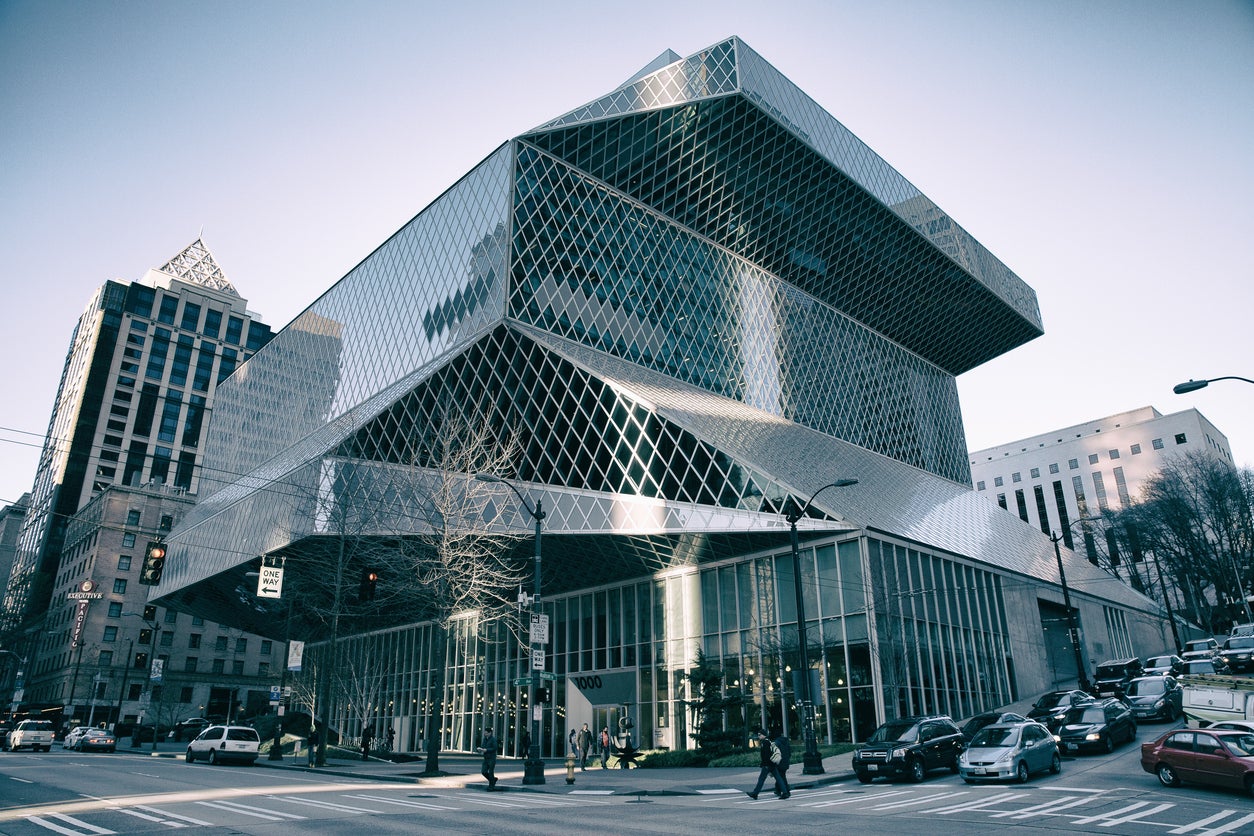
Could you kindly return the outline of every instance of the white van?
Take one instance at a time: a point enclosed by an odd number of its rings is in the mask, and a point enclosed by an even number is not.
[[[23,748],[29,747],[33,751],[50,751],[54,735],[52,723],[46,720],[24,720],[9,734],[8,745],[9,751],[18,751]]]

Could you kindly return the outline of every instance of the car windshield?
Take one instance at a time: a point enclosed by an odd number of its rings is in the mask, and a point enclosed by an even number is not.
[[[1224,744],[1232,754],[1238,757],[1249,757],[1254,756],[1254,734],[1245,734],[1238,736],[1225,736],[1222,740]]]
[[[1254,649],[1254,637],[1240,637],[1238,638],[1231,638],[1227,640],[1226,645],[1227,649],[1231,650],[1240,649]]]
[[[970,746],[974,748],[983,747],[1009,747],[1016,743],[1020,734],[1019,729],[1015,728],[986,727],[978,732],[972,740]]]
[[[1216,673],[1214,663],[1208,660],[1199,660],[1185,663],[1185,671],[1189,673]]]
[[[1105,717],[1103,709],[1097,705],[1092,707],[1084,707],[1073,709],[1067,714],[1066,721],[1067,724],[1099,724],[1104,723]]]
[[[1186,643],[1185,647],[1186,651],[1204,651],[1210,649],[1212,643],[1208,640],[1197,640]]]
[[[1160,679],[1143,679],[1135,680],[1129,684],[1128,691],[1128,696],[1142,696],[1159,695],[1166,692],[1166,688],[1165,681]]]
[[[1047,709],[1057,707],[1064,704],[1068,700],[1069,692],[1054,692],[1056,693],[1047,694],[1041,698],[1034,704],[1034,708],[1043,709]]]
[[[1158,657],[1154,657],[1148,660],[1147,667],[1160,668],[1170,667],[1173,662],[1172,656],[1160,656]]]
[[[917,728],[915,723],[902,721],[890,721],[882,726],[873,733],[868,742],[877,743],[899,741],[914,741],[917,736]]]

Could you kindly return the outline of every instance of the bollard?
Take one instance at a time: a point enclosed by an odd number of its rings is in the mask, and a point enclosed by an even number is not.
[[[566,776],[566,783],[572,786],[575,782],[574,768],[575,770],[575,760],[573,754],[568,754],[565,763],[567,775]]]

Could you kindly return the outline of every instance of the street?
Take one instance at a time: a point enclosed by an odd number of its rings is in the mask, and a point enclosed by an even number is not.
[[[1254,805],[1244,794],[1190,787],[1168,790],[1139,768],[1139,744],[1126,744],[1112,754],[1067,758],[1060,776],[1040,776],[1023,785],[969,786],[947,772],[932,773],[922,784],[815,780],[792,769],[793,797],[783,802],[765,794],[756,802],[746,796],[757,770],[723,769],[636,770],[581,773],[574,787],[553,778],[544,786],[524,788],[516,777],[503,781],[504,792],[488,793],[464,760],[467,776],[429,784],[397,772],[398,781],[350,777],[285,768],[191,765],[175,757],[147,757],[130,753],[84,755],[55,748],[51,753],[0,753],[0,834],[27,836],[163,832],[184,827],[227,828],[236,833],[267,834],[295,829],[332,834],[426,832],[551,834],[574,827],[605,833],[681,834],[709,830],[713,821],[732,823],[737,830],[778,830],[793,833],[828,833],[844,829],[899,833],[1036,832],[1049,831],[1126,834],[1254,834]],[[1141,727],[1139,740],[1151,739],[1168,727],[1156,724]]]

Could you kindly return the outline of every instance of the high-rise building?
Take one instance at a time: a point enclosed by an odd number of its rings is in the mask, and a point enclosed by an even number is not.
[[[432,718],[444,749],[472,749],[486,723],[513,753],[536,718],[542,754],[560,753],[568,727],[629,729],[637,745],[691,746],[689,670],[701,650],[748,706],[732,725],[780,725],[792,734],[811,716],[822,740],[864,739],[888,714],[942,712],[959,718],[1077,678],[1096,659],[1156,651],[1167,644],[1159,606],[1068,550],[1058,558],[1048,537],[972,492],[955,376],[1043,333],[1034,291],[872,151],[737,38],[682,58],[669,51],[607,95],[505,143],[358,265],[248,362],[245,373],[223,383],[207,436],[202,498],[175,529],[160,602],[278,638],[286,627],[308,640],[315,670],[339,647],[383,715],[364,718],[345,693],[331,695],[332,727],[353,738],[365,721],[387,724],[402,751],[415,748]],[[440,522],[422,512],[443,466],[439,433],[452,417],[495,430],[486,448],[512,457],[480,515],[486,525],[541,537],[521,537],[511,557],[542,572],[543,595],[533,606],[551,625],[535,655],[504,622],[464,611],[442,647],[420,612],[389,612],[385,623],[340,617],[345,583],[367,568],[344,545],[343,519],[372,547],[421,548]],[[238,594],[264,555],[280,560],[305,591],[297,607]],[[1068,644],[1060,561],[1082,621],[1082,645]],[[528,706],[530,670],[542,662],[552,702]],[[294,369],[334,368],[333,380],[291,392]],[[333,611],[337,634],[309,616]],[[415,580],[382,576],[380,587]]]
[[[136,282],[107,281],[93,296],[74,330],[40,458],[5,597],[5,612],[12,621],[40,616],[48,603],[52,582],[58,571],[65,528],[71,517],[110,485],[166,484],[193,494],[199,486],[203,423],[218,383],[269,340],[271,329],[253,315],[200,239]]]

